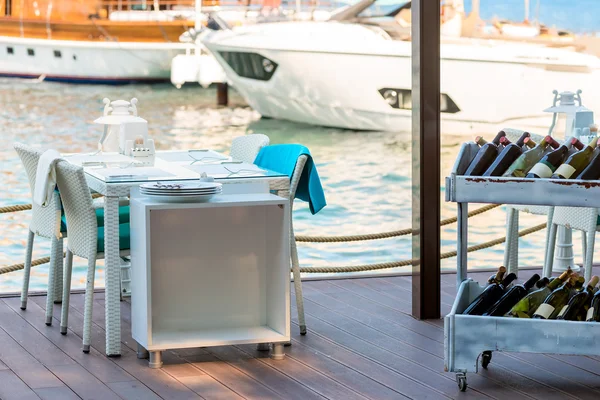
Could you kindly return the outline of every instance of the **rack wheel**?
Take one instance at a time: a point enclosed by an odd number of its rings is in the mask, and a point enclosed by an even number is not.
[[[487,368],[490,363],[492,359],[492,352],[490,351],[485,351],[482,353],[481,364],[484,369],[488,369]]]
[[[460,391],[465,392],[468,386],[466,374],[464,373],[457,373],[456,376],[457,383],[460,390]]]

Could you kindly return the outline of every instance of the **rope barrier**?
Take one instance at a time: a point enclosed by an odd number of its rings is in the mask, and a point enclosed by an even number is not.
[[[301,273],[330,273],[353,272],[358,272],[387,269],[413,265],[418,260],[414,259],[400,261],[384,263],[361,265],[353,266],[301,267],[300,270]],[[491,241],[468,247],[466,252],[471,252],[491,247],[505,242],[506,237],[502,237]],[[532,233],[536,232],[545,228],[546,224],[544,223],[530,228],[519,231],[519,237],[525,236]],[[442,253],[440,257],[441,259],[445,259],[453,257],[457,255],[457,251],[449,251],[451,252]]]
[[[0,214],[7,213],[23,211],[30,210],[32,209],[32,204],[20,204],[16,205],[6,206],[0,207]],[[92,196],[93,199],[97,198],[102,197],[102,195],[98,193],[93,193]]]
[[[383,239],[407,235],[412,234],[414,230],[410,229],[371,234],[340,236],[304,236],[300,235],[296,236],[296,241],[299,242],[324,243],[341,242],[361,241]],[[492,205],[487,205],[474,210],[468,213],[468,217],[476,216],[500,206],[500,204],[490,204]],[[457,222],[457,216],[440,221],[440,226],[448,225]],[[418,234],[417,230],[414,234]]]

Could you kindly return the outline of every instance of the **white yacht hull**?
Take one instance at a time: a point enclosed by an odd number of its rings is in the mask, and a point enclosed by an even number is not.
[[[266,36],[252,37],[252,33],[223,32],[203,40],[224,68],[229,79],[249,104],[263,116],[325,126],[360,130],[405,131],[411,128],[411,109],[392,108],[385,100],[380,91],[385,88],[411,90],[411,43],[387,40],[354,42],[354,46],[320,44],[309,39],[286,45],[269,41]],[[593,93],[600,80],[597,58],[572,52],[574,60],[563,62],[556,61],[558,52],[537,46],[471,40],[444,45],[442,49],[442,64],[441,91],[458,107],[442,113],[442,132],[447,133],[480,132],[510,126],[542,132],[550,125],[550,115],[542,112],[552,102],[552,90],[583,90],[584,105],[592,109],[600,105],[600,98]],[[240,77],[219,53],[223,52],[255,52],[277,64],[277,69],[269,81]]]
[[[31,39],[0,36],[0,76],[28,78],[42,78],[46,80],[85,83],[107,83],[112,84],[138,82],[167,81],[170,77],[171,61],[177,54],[185,53],[185,45],[181,43],[164,43],[76,41],[69,41],[42,39]]]

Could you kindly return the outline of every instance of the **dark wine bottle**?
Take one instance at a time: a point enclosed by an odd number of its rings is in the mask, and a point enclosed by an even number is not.
[[[600,290],[597,290],[592,299],[591,304],[587,312],[585,320],[589,322],[600,322]]]
[[[571,295],[571,290],[575,283],[578,277],[574,275],[560,287],[554,290],[544,301],[534,313],[532,318],[537,319],[555,319],[563,306],[567,304]]]
[[[521,285],[520,284],[514,285],[509,289],[505,293],[484,315],[491,316],[504,316],[516,304],[524,297],[528,294],[529,290],[540,280],[540,276],[538,274],[534,274],[531,278]]]
[[[569,267],[569,269],[556,278],[552,278],[546,286],[530,293],[517,303],[506,315],[511,317],[524,318],[531,318],[532,315],[550,294],[563,283],[568,280],[573,271]]]
[[[544,155],[549,145],[553,148],[558,148],[559,144],[549,136],[546,136],[546,138],[530,150],[526,151],[521,154],[502,176],[505,177],[525,177],[529,171]],[[526,137],[525,141],[526,145],[531,139]]]
[[[501,283],[506,272],[506,268],[504,266],[500,266],[496,274],[490,276],[490,277],[487,281],[488,284],[499,283]]]
[[[556,170],[567,158],[571,147],[575,147],[579,150],[583,149],[584,146],[577,138],[571,137],[562,144],[559,148],[548,153],[530,170],[526,177],[529,178],[550,178]]]
[[[494,141],[488,143],[481,137],[477,137],[476,141],[481,147],[473,160],[468,167],[464,175],[469,176],[481,176],[493,162],[498,155],[498,147],[500,144],[500,139],[506,136],[505,131],[500,131],[493,140]]]
[[[593,155],[594,150],[597,145],[598,137],[596,137],[583,149],[573,154],[560,166],[557,169],[551,177],[555,179],[570,179],[578,176],[589,164]]]
[[[504,147],[501,152],[486,171],[483,174],[483,176],[501,176],[510,166],[523,152],[523,147],[525,139],[531,136],[528,132],[524,132],[519,139],[515,143],[511,143],[506,137],[501,137],[500,142]],[[530,141],[527,142],[531,145]]]
[[[594,156],[588,165],[576,179],[589,180],[598,180],[600,177],[600,144],[594,152]]]
[[[480,295],[476,298],[472,302],[463,313],[467,315],[481,315],[495,303],[499,299],[503,296],[507,287],[516,279],[516,275],[513,273],[509,273],[501,283],[496,283],[488,285]]]
[[[599,279],[598,276],[593,276],[588,283],[588,285],[584,287],[571,297],[568,303],[561,310],[557,315],[557,319],[573,320],[577,320],[580,310],[585,304],[589,302],[592,296],[593,291],[594,287],[598,284]]]
[[[550,282],[551,281],[547,278],[545,277],[537,281],[535,285],[537,289],[540,289],[546,287]]]

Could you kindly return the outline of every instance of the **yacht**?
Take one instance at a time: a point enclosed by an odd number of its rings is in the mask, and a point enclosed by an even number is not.
[[[410,2],[378,16],[371,11],[377,6],[374,0],[364,0],[335,13],[326,22],[291,22],[263,24],[205,33],[201,39],[223,68],[228,79],[249,104],[264,117],[283,119],[303,123],[357,130],[406,131],[411,127],[411,78]],[[586,91],[595,90],[600,82],[600,59],[595,55],[582,52],[572,36],[563,32],[551,34],[542,25],[500,23],[491,29],[483,24],[476,13],[465,17],[461,1],[446,1],[452,10],[442,10],[441,83],[442,129],[444,133],[462,133],[479,132],[510,126],[541,132],[549,126],[549,116],[542,112],[552,91],[583,88],[586,107],[593,109],[600,106],[600,96],[592,95],[585,96]]]

